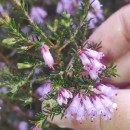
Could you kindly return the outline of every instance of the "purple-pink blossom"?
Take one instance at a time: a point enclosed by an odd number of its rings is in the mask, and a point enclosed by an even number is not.
[[[18,128],[20,130],[28,130],[28,123],[25,121],[21,121],[20,123],[19,121]]]
[[[49,50],[49,47],[43,43],[42,42],[41,51],[42,55],[45,62],[53,71],[54,69],[54,60]]]
[[[33,130],[41,130],[43,129],[39,128],[36,124],[32,129]]]
[[[72,115],[72,118],[74,114],[76,114],[79,108],[80,100],[80,96],[78,93],[73,99],[69,106],[66,110],[65,113],[65,117],[68,118],[66,117],[71,117]]]
[[[105,56],[103,52],[98,52],[94,50],[90,49],[85,50],[87,49],[84,50],[86,54],[90,57],[95,59],[100,60]]]
[[[108,85],[100,84],[97,86],[97,89],[101,91],[102,93],[103,94],[110,98],[117,95],[116,91],[110,86],[112,85]]]
[[[37,93],[42,97],[40,99],[44,100],[46,97],[46,96],[53,88],[50,80],[47,81],[36,90],[36,94]]]
[[[0,13],[4,12],[4,9],[2,5],[0,3]]]
[[[7,94],[8,90],[7,87],[1,87],[0,89],[0,93],[5,94]]]
[[[91,5],[92,9],[88,11],[87,18],[86,18],[88,22],[89,20],[89,28],[92,29],[96,28],[96,24],[97,24],[99,20],[102,21],[104,20],[103,10],[102,9],[102,5],[99,0],[89,0],[89,4]],[[74,14],[77,8],[81,8],[81,5],[82,1],[80,0],[59,0],[58,4],[57,5],[56,12],[60,14],[61,13],[64,11],[65,11],[69,14]]]
[[[80,93],[78,93],[73,99],[71,103],[67,109],[66,108],[65,115],[66,119],[67,117],[71,117],[73,118],[75,117],[77,121],[81,122],[87,118],[87,116],[90,118],[94,118],[96,114],[96,109],[95,109],[93,104],[88,96],[84,94]]]
[[[89,29],[94,29],[95,28],[98,21],[97,17],[96,16],[92,11],[88,11],[87,17],[87,21],[89,21]]]
[[[59,105],[66,104],[67,104],[68,100],[68,99],[73,97],[72,93],[68,90],[61,87],[59,87],[57,99],[57,101]]]
[[[78,5],[78,0],[59,0],[58,4],[57,5],[56,12],[58,13],[62,13],[64,10],[67,11],[68,14],[73,14]]]
[[[0,69],[2,69],[7,65],[5,63],[0,61]]]
[[[38,7],[32,7],[31,9],[30,16],[33,21],[37,23],[41,23],[44,22],[45,17],[47,16],[47,12],[42,8]]]

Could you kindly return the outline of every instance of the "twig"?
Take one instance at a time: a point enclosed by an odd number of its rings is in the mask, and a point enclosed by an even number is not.
[[[43,77],[45,78],[40,78],[32,80],[30,80],[27,82],[34,83],[39,81],[43,81],[48,79],[50,77]]]

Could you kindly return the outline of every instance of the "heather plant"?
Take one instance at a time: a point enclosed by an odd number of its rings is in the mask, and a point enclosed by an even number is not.
[[[104,120],[110,120],[112,117],[112,112],[117,109],[117,104],[111,99],[117,95],[114,85],[104,83],[103,79],[113,76],[118,76],[116,69],[116,65],[112,62],[107,65],[103,63],[104,53],[100,51],[101,43],[95,43],[89,40],[89,37],[96,27],[104,18],[101,3],[97,0],[73,0],[71,1],[59,0],[57,5],[55,1],[45,2],[49,7],[51,2],[52,2],[55,7],[56,12],[54,14],[55,16],[50,17],[46,10],[40,7],[36,6],[29,7],[27,2],[23,0],[10,0],[10,3],[13,8],[13,13],[19,16],[19,17],[12,16],[9,11],[5,11],[2,7],[1,12],[0,25],[4,36],[1,41],[0,46],[4,47],[9,54],[7,58],[1,54],[3,61],[0,68],[0,83],[1,93],[4,93],[3,101],[9,99],[8,103],[10,102],[14,103],[18,101],[17,105],[28,110],[30,106],[35,116],[29,115],[23,115],[29,119],[29,120],[33,130],[39,130],[47,127],[47,119],[50,118],[52,119],[59,114],[63,118],[72,118],[82,123],[86,118],[92,121],[99,115]],[[22,111],[17,107],[13,110],[20,112]],[[1,107],[1,111],[4,111],[4,107]],[[23,123],[27,125],[24,121]]]

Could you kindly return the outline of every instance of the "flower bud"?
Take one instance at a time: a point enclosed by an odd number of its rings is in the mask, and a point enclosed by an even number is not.
[[[22,46],[18,49],[23,50],[28,50],[29,48],[29,46]]]
[[[57,106],[57,104],[56,100],[52,99],[48,100],[44,100],[42,106],[42,107],[47,106],[51,107],[49,108],[55,108],[53,107]]]
[[[8,38],[6,39],[5,39],[1,42],[8,45],[14,45],[16,42],[17,41],[13,38]]]
[[[54,69],[54,60],[49,50],[49,47],[43,43],[42,42],[41,51],[42,55],[45,62],[45,64],[47,64],[53,71]]]
[[[25,104],[28,104],[32,103],[33,100],[32,97],[27,98],[25,101],[24,99]]]
[[[11,19],[10,18],[8,14],[6,13],[2,13],[2,17],[6,20],[7,23],[9,23]]]
[[[30,68],[34,65],[27,63],[17,63],[18,70],[19,69],[23,69]]]

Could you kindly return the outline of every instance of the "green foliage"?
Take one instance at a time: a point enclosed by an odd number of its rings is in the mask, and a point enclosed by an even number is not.
[[[111,77],[111,76],[115,77],[119,76],[117,73],[117,69],[116,68],[117,66],[113,63],[115,62],[110,62],[107,66],[106,70],[104,70],[104,72],[100,75],[107,77]]]

